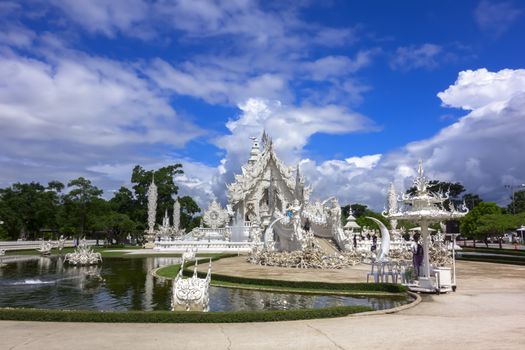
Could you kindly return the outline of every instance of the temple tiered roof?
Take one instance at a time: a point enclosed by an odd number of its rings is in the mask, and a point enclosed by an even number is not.
[[[264,179],[266,173],[270,168],[271,178],[267,180],[282,181],[292,196],[296,194],[298,185],[304,188],[303,194],[307,198],[312,189],[304,187],[304,181],[301,177],[298,168],[294,177],[294,168],[286,166],[277,156],[274,149],[272,140],[267,137],[264,143],[262,152],[259,152],[259,145],[257,139],[252,138],[252,147],[250,153],[250,158],[247,164],[241,167],[241,174],[235,175],[235,182],[227,186],[229,202],[234,205],[243,200],[256,189],[257,185]]]

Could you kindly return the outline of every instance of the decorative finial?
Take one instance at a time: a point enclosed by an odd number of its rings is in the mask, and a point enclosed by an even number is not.
[[[422,160],[419,160],[418,167],[418,174],[414,181],[414,184],[419,194],[427,193],[428,179],[424,176],[424,172]]]

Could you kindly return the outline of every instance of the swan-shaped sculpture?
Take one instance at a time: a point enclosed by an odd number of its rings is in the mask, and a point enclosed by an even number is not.
[[[381,232],[381,248],[379,254],[378,261],[386,261],[388,257],[390,246],[390,234],[387,228],[384,224],[384,223],[377,219],[373,217],[365,217],[373,221],[378,224],[379,227]]]

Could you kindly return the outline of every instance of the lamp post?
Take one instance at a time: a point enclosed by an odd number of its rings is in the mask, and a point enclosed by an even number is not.
[[[505,185],[505,189],[506,188],[511,192],[512,208],[512,214],[515,215],[515,190],[521,188],[525,188],[525,184],[520,184],[522,185]]]

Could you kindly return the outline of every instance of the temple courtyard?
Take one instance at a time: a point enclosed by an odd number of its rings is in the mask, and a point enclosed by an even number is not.
[[[0,321],[0,349],[151,349],[346,349],[381,348],[398,349],[411,348],[434,349],[525,349],[525,266],[459,261],[457,265],[458,287],[457,292],[444,295],[422,295],[422,302],[415,306],[395,313],[362,315],[328,319],[266,323],[214,324],[136,324],[64,323]],[[214,271],[218,273],[225,268],[232,274],[257,274],[259,278],[306,279],[335,282],[362,281],[366,271],[365,267],[346,271],[325,271],[317,270],[303,271],[253,266],[240,261],[243,257],[221,260],[214,265]]]

